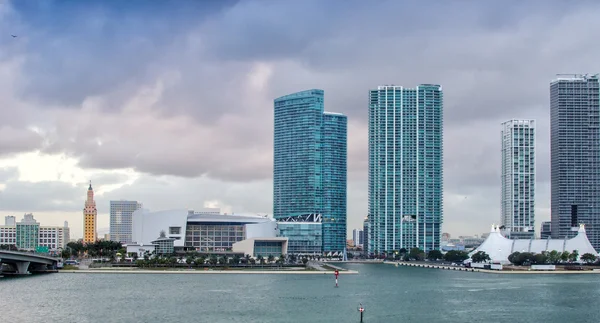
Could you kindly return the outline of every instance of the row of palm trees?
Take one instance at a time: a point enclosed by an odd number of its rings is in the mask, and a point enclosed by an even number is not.
[[[254,265],[258,264],[263,265],[271,265],[275,264],[281,266],[288,263],[296,263],[297,257],[293,255],[288,256],[284,255],[280,255],[276,258],[273,254],[266,257],[260,255],[255,258],[249,255],[242,256],[238,255],[231,256],[211,254],[207,255],[192,253],[188,254],[184,257],[183,255],[177,256],[173,254],[167,255],[157,255],[152,253],[146,252],[142,259],[136,259],[135,262],[139,267],[174,267],[178,265],[185,264],[190,267],[203,267],[207,265],[214,267],[218,266],[223,267],[227,266],[250,265]],[[301,260],[305,265],[308,260],[306,257]]]

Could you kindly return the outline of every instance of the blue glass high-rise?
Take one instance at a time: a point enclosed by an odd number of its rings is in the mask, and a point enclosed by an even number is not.
[[[425,251],[436,250],[440,248],[441,228],[443,220],[443,95],[441,86],[425,84],[412,88],[404,88],[400,86],[381,86],[369,92],[369,193],[368,218],[370,223],[367,243],[370,254],[389,253],[403,249],[419,248]]]
[[[347,138],[347,117],[341,114],[324,112],[324,90],[313,89],[283,96],[274,100],[274,167],[273,206],[274,218],[279,219],[302,214],[321,214],[323,223],[323,252],[340,252],[346,247],[346,190]]]

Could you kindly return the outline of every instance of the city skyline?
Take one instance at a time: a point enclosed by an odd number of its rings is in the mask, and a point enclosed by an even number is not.
[[[1,1],[0,10],[0,66],[0,215],[34,214],[39,222],[57,226],[69,220],[73,237],[81,237],[83,227],[81,210],[89,180],[93,180],[98,211],[98,234],[109,231],[109,201],[123,199],[142,201],[151,209],[220,207],[224,212],[249,213],[272,213],[273,127],[272,102],[278,95],[318,87],[327,93],[327,109],[348,115],[348,230],[361,227],[367,212],[368,121],[366,92],[379,84],[443,84],[445,92],[444,141],[444,230],[455,236],[485,232],[500,216],[501,175],[498,124],[509,119],[536,119],[537,133],[536,231],[541,222],[550,220],[550,121],[548,83],[559,73],[597,73],[600,69],[595,33],[600,4],[528,1],[498,4],[482,3],[440,3],[434,6],[423,3],[382,2],[377,4],[354,2],[339,7],[335,2],[308,1],[298,2],[293,10],[280,3],[268,5],[262,1],[208,2],[180,1],[179,7],[155,2],[141,7],[114,1],[58,2]],[[311,14],[312,24],[302,19],[302,13]],[[403,31],[382,35],[381,30]]]

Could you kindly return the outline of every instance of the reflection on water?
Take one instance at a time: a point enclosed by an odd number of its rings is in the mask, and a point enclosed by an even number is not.
[[[600,275],[509,275],[462,272],[371,264],[367,265],[347,264],[349,268],[360,271],[358,275],[340,275],[338,289],[331,275],[175,275],[64,274],[59,274],[0,280],[0,312],[2,322],[257,322],[265,323],[308,322],[359,322],[358,303],[365,306],[365,323],[384,322],[531,322],[597,322],[595,309],[600,305]]]

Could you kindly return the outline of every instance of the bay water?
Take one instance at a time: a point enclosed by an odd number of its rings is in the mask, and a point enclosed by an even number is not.
[[[383,264],[344,264],[346,268],[359,271],[357,275],[340,275],[337,289],[333,275],[184,274],[72,274],[64,273],[0,279],[0,322],[208,322],[212,323],[231,322],[289,323],[296,322],[360,322],[359,303],[365,307],[364,322],[542,322],[546,323],[579,322],[600,322],[600,276],[563,274],[525,275],[492,274],[392,266]]]

